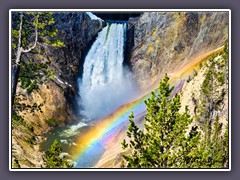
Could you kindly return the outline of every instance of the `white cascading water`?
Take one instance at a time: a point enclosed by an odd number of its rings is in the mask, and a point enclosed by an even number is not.
[[[124,47],[126,35],[126,24],[121,23],[121,24],[113,23],[108,25],[99,32],[98,36],[87,55],[85,59],[84,65],[84,69],[82,77],[79,82],[80,104],[84,107],[82,113],[91,119],[96,119],[100,118],[109,114],[115,110],[120,106],[128,101],[132,97],[136,94],[136,85],[129,70],[123,67],[124,55]]]

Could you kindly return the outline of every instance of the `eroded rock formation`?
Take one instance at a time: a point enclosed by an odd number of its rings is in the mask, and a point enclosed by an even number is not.
[[[132,68],[140,85],[144,88],[157,83],[164,73],[172,73],[176,68],[185,64],[207,52],[222,46],[228,39],[228,12],[144,12],[140,18],[130,18],[128,25],[128,36],[133,35],[132,45],[128,48],[131,48],[131,56],[128,60],[133,68]]]

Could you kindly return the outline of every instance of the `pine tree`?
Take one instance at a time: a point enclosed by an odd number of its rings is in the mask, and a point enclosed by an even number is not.
[[[46,156],[47,168],[70,168],[72,167],[72,163],[71,165],[65,158],[60,157],[60,156],[62,152],[62,148],[58,141],[55,138],[55,140],[51,146],[46,152]]]
[[[12,79],[12,103],[14,97],[18,81],[18,75],[20,67],[22,54],[31,52],[39,46],[44,45],[50,45],[54,47],[62,47],[65,45],[59,40],[53,37],[57,36],[58,30],[51,27],[51,25],[55,23],[51,12],[21,12],[17,13],[13,13],[11,18],[17,17],[15,22],[12,22]]]
[[[226,128],[223,134],[223,124],[219,122],[219,118],[223,113],[224,106],[226,106],[224,99],[227,93],[227,78],[228,68],[227,64],[228,60],[228,46],[226,43],[224,50],[219,54],[217,54],[210,58],[205,65],[207,68],[203,82],[200,91],[201,93],[198,102],[196,114],[196,119],[200,127],[203,132],[203,138],[200,144],[199,152],[198,153],[201,160],[198,167],[209,168],[224,168],[228,167],[228,118],[226,121]]]
[[[181,114],[178,112],[181,106],[180,97],[177,93],[173,98],[170,98],[174,87],[170,87],[167,76],[162,80],[156,93],[152,92],[151,98],[145,101],[147,108],[147,113],[145,117],[145,125],[144,130],[139,129],[134,122],[134,115],[132,112],[129,117],[130,124],[127,133],[128,140],[124,139],[122,143],[123,149],[129,148],[131,154],[122,155],[124,160],[122,167],[137,168],[227,168],[229,164],[229,152],[228,119],[226,119],[225,133],[223,130],[223,125],[218,119],[224,114],[223,110],[225,105],[224,98],[228,92],[227,90],[228,76],[228,45],[226,45],[223,51],[219,54],[213,55],[206,65],[207,69],[205,75],[200,91],[200,95],[196,101],[196,116],[191,118],[188,112],[188,107],[185,108],[185,112]],[[193,119],[197,125],[193,126],[190,125]]]
[[[132,151],[131,155],[123,155],[126,167],[135,168],[158,168],[191,167],[195,155],[194,151],[197,151],[197,146],[200,140],[200,134],[197,130],[198,127],[193,127],[187,134],[187,129],[192,120],[188,112],[187,106],[184,113],[180,115],[179,110],[181,106],[180,101],[180,97],[177,93],[172,99],[170,96],[174,88],[169,85],[169,78],[166,76],[160,83],[157,93],[152,92],[151,97],[145,103],[147,107],[147,113],[144,120],[146,121],[144,130],[140,130],[134,123],[134,117],[133,112],[129,117],[130,124],[128,128],[127,135],[129,139],[128,144],[125,138],[122,143],[123,149],[130,148]]]

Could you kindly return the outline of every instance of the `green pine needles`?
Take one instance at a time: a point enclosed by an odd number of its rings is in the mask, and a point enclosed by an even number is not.
[[[189,153],[198,147],[197,146],[200,139],[200,133],[196,132],[197,127],[193,128],[186,137],[188,125],[193,121],[188,112],[187,106],[183,114],[178,113],[181,106],[180,101],[180,96],[178,95],[172,98],[169,98],[174,88],[169,86],[169,77],[166,76],[160,83],[157,96],[153,91],[151,98],[145,101],[147,108],[147,113],[145,117],[145,129],[140,131],[133,121],[134,116],[133,113],[129,116],[130,126],[129,124],[127,135],[131,141],[127,144],[125,139],[122,144],[124,148],[130,147],[133,151],[131,155],[124,155],[125,163],[126,167],[135,168],[160,168],[189,167],[192,161],[192,157]]]
[[[180,99],[180,95],[176,94],[172,99],[170,96],[173,91],[174,87],[170,87],[169,82],[169,77],[166,75],[164,79],[160,83],[157,93],[152,92],[151,97],[145,101],[147,108],[147,113],[145,117],[145,126],[143,131],[139,129],[134,122],[134,115],[132,112],[129,117],[130,124],[128,128],[127,135],[128,139],[123,140],[122,145],[123,149],[128,149],[132,153],[126,153],[123,156],[123,162],[122,167],[133,168],[207,168],[211,167],[220,168],[225,167],[226,155],[227,154],[215,152],[222,146],[221,152],[228,152],[228,144],[224,140],[220,145],[220,141],[216,141],[216,145],[212,140],[210,145],[206,147],[206,143],[201,143],[201,132],[198,126],[189,126],[194,119],[189,115],[189,111],[186,105],[185,110],[182,114],[179,111],[181,107]],[[213,134],[213,138],[216,139],[220,136],[218,119],[216,120],[214,126],[215,130]],[[216,154],[210,157],[208,153],[210,151]],[[225,134],[223,138],[228,138],[228,134]]]
[[[62,152],[62,148],[58,141],[55,138],[55,140],[51,146],[46,152],[46,156],[47,168],[71,168],[74,166],[68,162],[64,157],[60,157],[60,156]]]

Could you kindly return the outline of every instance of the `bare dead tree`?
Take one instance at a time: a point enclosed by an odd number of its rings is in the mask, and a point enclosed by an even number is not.
[[[21,60],[21,56],[23,53],[27,53],[31,51],[36,47],[38,39],[38,19],[39,17],[37,13],[36,14],[34,18],[34,23],[33,21],[34,27],[34,34],[35,38],[33,44],[31,43],[26,47],[28,48],[23,48],[22,44],[22,40],[23,22],[23,16],[24,16],[22,12],[20,12],[20,23],[18,33],[18,40],[17,51],[15,63],[12,67],[12,81],[11,88],[12,86],[11,95],[11,100],[13,104],[13,102],[16,91],[18,80],[18,76],[20,65]]]

